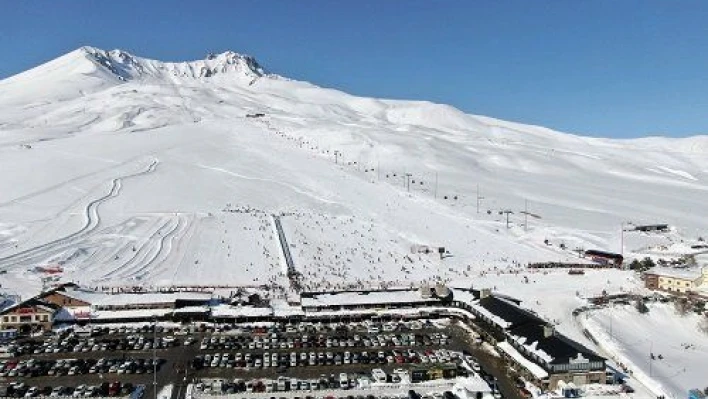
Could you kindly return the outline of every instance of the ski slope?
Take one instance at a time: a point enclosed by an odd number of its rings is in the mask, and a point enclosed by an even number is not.
[[[262,232],[267,222],[221,215],[226,205],[250,207],[262,215],[292,213],[284,223],[295,241],[298,267],[319,277],[317,285],[391,283],[441,279],[469,279],[475,270],[549,260],[571,260],[579,247],[619,251],[621,223],[670,223],[674,241],[688,245],[706,231],[707,137],[679,139],[652,138],[633,140],[591,139],[460,112],[449,106],[431,103],[363,98],[270,74],[251,57],[229,52],[186,63],[168,63],[137,57],[123,51],[85,47],[0,82],[0,162],[4,172],[0,178],[0,266],[9,273],[22,273],[36,264],[66,264],[67,276],[97,283],[176,283],[194,278],[190,271],[200,264],[199,278],[229,283],[244,284],[278,280],[276,243]],[[641,256],[652,250],[653,237],[626,240],[625,253]],[[410,256],[413,245],[445,246],[450,257]],[[240,268],[221,268],[238,256]],[[252,264],[266,275],[249,274]],[[233,235],[219,232],[224,222]],[[266,114],[260,118],[247,118],[252,113]],[[507,227],[505,210],[511,211]]]

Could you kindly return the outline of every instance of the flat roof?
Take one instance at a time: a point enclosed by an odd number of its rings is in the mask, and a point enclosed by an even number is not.
[[[254,317],[271,316],[273,315],[273,311],[271,307],[234,306],[221,304],[211,308],[211,315],[215,317]]]
[[[212,299],[212,294],[203,292],[175,292],[163,293],[159,292],[149,293],[110,293],[100,292],[82,289],[67,289],[64,291],[58,291],[57,293],[86,302],[94,306],[118,306],[141,305],[148,305],[164,303],[172,303],[179,300],[190,301],[208,301]]]
[[[437,302],[437,298],[423,298],[418,290],[411,289],[412,290],[380,291],[342,292],[336,293],[306,294],[301,296],[301,303],[302,307],[321,307],[351,305],[369,305],[399,303],[414,303]]]

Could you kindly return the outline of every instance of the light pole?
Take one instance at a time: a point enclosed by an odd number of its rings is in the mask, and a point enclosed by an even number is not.
[[[410,192],[410,178],[412,175],[411,173],[407,173],[405,174],[406,180],[406,187],[408,192]]]
[[[155,315],[153,318],[153,378],[154,398],[157,399],[158,394],[157,391],[157,358],[156,354],[157,346],[157,318]]]
[[[653,340],[650,340],[650,356],[649,363],[650,379],[653,375],[653,371],[652,369],[653,361]]]
[[[337,150],[334,151],[335,160],[335,164],[338,164],[338,157],[340,154],[341,153]]]
[[[479,213],[480,203],[481,205],[481,200],[485,198],[481,196],[480,197],[479,184],[477,184],[477,192],[476,196],[477,204],[477,213]]]

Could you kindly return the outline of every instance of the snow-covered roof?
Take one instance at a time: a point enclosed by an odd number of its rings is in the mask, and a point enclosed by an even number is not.
[[[646,274],[652,274],[669,277],[692,280],[695,280],[701,277],[701,270],[696,268],[676,268],[660,266],[656,266],[649,270]]]
[[[453,295],[453,299],[456,301],[462,302],[472,305],[477,299],[472,291],[456,288],[452,288]]]
[[[209,301],[212,297],[212,293],[198,292],[143,293],[121,293],[115,294],[79,289],[68,289],[62,293],[67,296],[87,302],[94,306],[117,306],[144,305],[166,303],[172,303],[178,300],[193,301]]]
[[[396,291],[377,291],[355,292],[328,293],[318,294],[310,296],[303,296],[301,300],[303,307],[321,307],[351,305],[369,305],[393,303],[416,303],[437,301],[433,298],[423,298],[418,290],[400,290]]]
[[[91,314],[91,319],[144,319],[152,317],[161,317],[172,313],[173,309],[138,309],[125,310],[109,311],[104,310],[94,311]]]
[[[522,336],[518,336],[510,334],[509,338],[513,340],[530,352],[534,354],[544,361],[549,364],[553,362],[554,358],[546,352],[538,348],[539,341],[534,341],[530,342],[526,337]]]
[[[457,378],[455,381],[456,382],[452,389],[456,396],[461,398],[476,397],[476,392],[490,393],[491,389],[486,381],[484,381],[477,373],[472,373],[470,376]]]
[[[270,304],[273,311],[274,316],[283,317],[293,316],[298,315],[304,315],[304,312],[301,307],[297,306],[290,306],[286,301],[273,299]]]
[[[497,348],[501,349],[502,351],[506,353],[512,358],[519,364],[525,368],[538,379],[542,379],[548,377],[548,373],[540,366],[528,359],[522,355],[512,346],[508,342],[504,341],[497,344]]]
[[[495,314],[491,312],[482,306],[477,303],[470,304],[473,309],[483,316],[489,319],[492,323],[496,324],[502,328],[505,329],[509,328],[512,324]]]
[[[217,317],[251,317],[270,316],[273,314],[273,310],[269,307],[234,306],[222,304],[212,307],[212,316]]]

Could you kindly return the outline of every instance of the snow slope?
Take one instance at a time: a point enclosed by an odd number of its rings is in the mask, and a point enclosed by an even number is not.
[[[85,47],[0,82],[0,162],[2,166],[0,266],[19,268],[44,263],[60,263],[90,282],[123,275],[117,282],[139,280],[174,282],[180,277],[166,278],[173,270],[143,273],[147,263],[194,264],[200,257],[218,265],[230,261],[228,244],[214,256],[216,233],[218,216],[227,204],[249,206],[264,214],[287,212],[302,214],[284,221],[299,242],[319,242],[336,249],[316,263],[314,246],[303,244],[295,251],[298,262],[317,271],[347,250],[342,241],[363,251],[339,266],[348,270],[339,277],[322,275],[321,281],[346,283],[380,280],[404,283],[415,274],[417,280],[437,278],[441,274],[465,279],[475,268],[524,264],[530,261],[571,259],[575,248],[618,250],[620,223],[666,222],[676,227],[678,240],[695,238],[705,231],[708,139],[702,136],[678,140],[655,138],[625,141],[586,138],[464,113],[449,106],[430,103],[363,98],[266,73],[254,58],[230,52],[191,62],[167,63],[134,56],[124,51]],[[408,256],[412,245],[445,246],[453,256],[444,260]],[[273,245],[269,236],[235,240],[245,245]],[[269,268],[273,259],[248,255],[243,262]],[[335,221],[350,218],[355,226],[348,230],[344,224],[334,237]],[[646,250],[648,243],[635,239],[625,251]],[[387,252],[389,258],[370,264],[373,255]],[[528,230],[522,212],[525,199],[529,204]],[[242,274],[229,280],[240,283],[255,282]],[[511,210],[509,230],[501,210]],[[247,113],[266,113],[264,118],[246,118]],[[91,262],[96,273],[83,273]],[[409,271],[395,262],[410,262]]]
[[[708,335],[698,330],[700,316],[690,313],[684,316],[677,315],[671,304],[649,304],[649,313],[641,314],[632,306],[618,306],[591,312],[588,320],[584,320],[584,324],[602,341],[603,347],[614,356],[617,361],[622,363],[632,370],[635,378],[647,380],[654,392],[663,393],[670,397],[684,397],[689,389],[699,388],[703,389],[708,381],[706,370],[708,355]],[[650,354],[654,355],[653,361]]]

